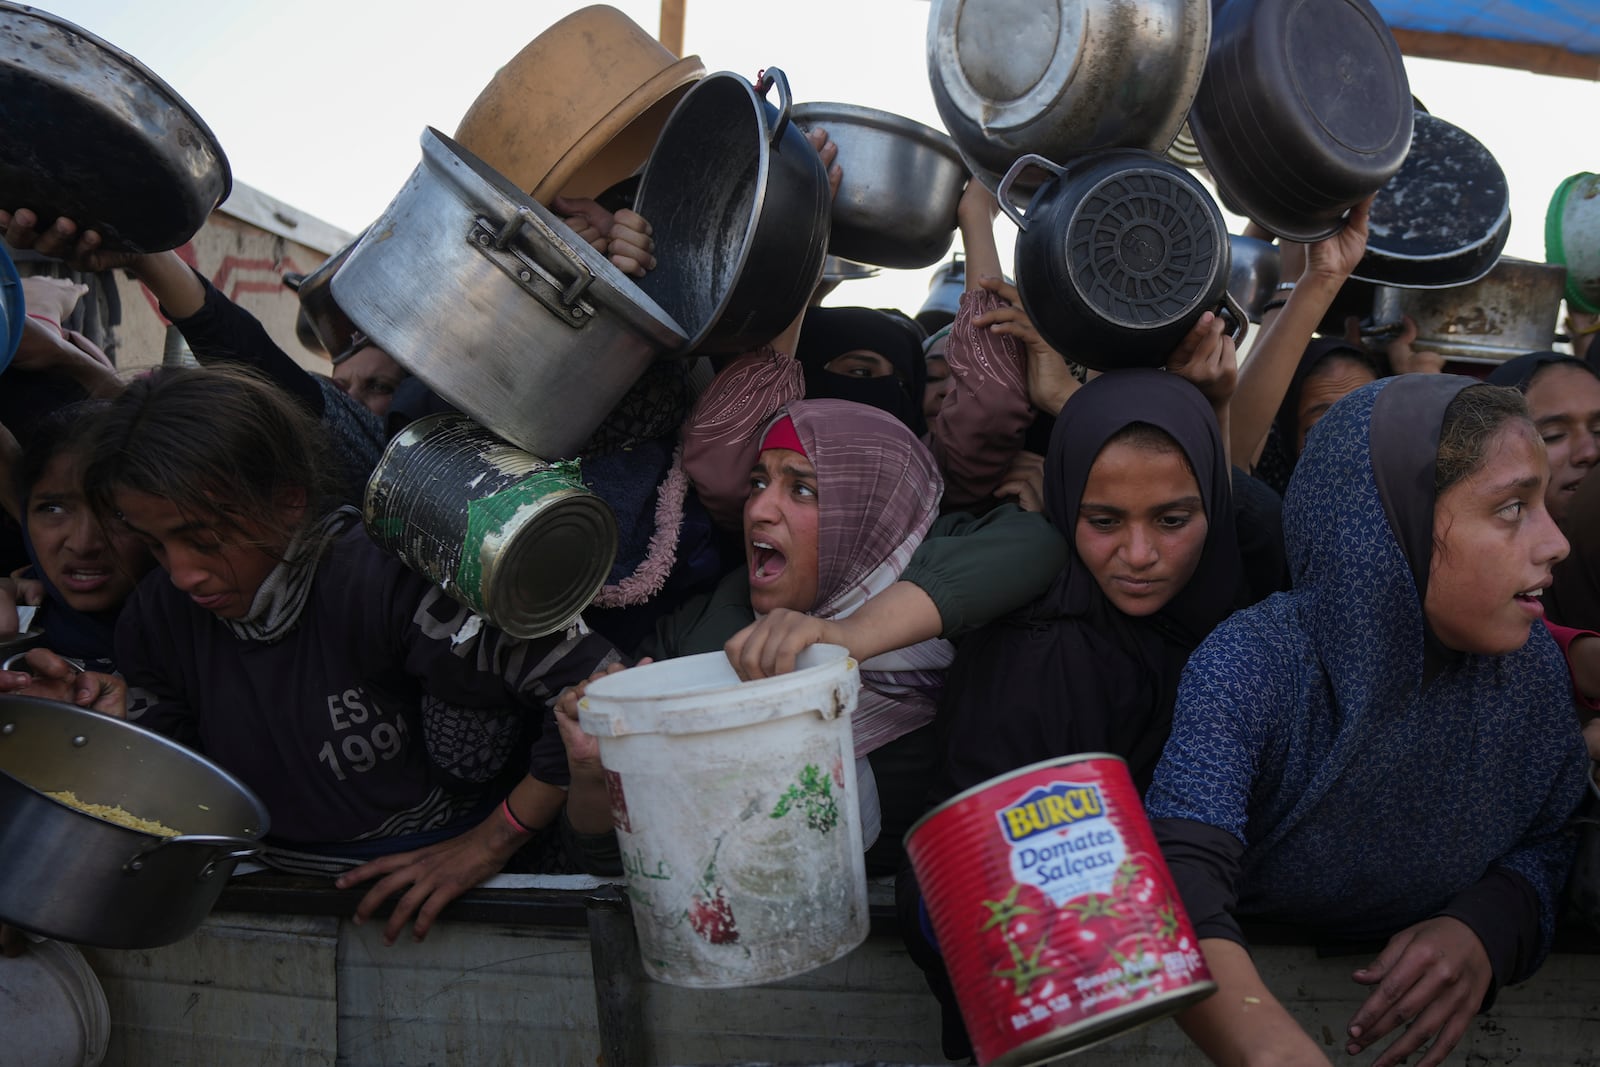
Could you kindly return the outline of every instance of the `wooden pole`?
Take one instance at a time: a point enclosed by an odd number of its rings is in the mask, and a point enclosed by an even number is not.
[[[684,50],[684,33],[686,0],[660,0],[660,27],[658,38],[661,44],[675,55],[682,57]]]

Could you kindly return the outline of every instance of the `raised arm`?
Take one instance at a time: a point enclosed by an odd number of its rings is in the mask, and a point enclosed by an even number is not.
[[[1243,466],[1252,467],[1258,460],[1269,430],[1291,383],[1303,353],[1332,302],[1365,251],[1371,198],[1353,208],[1345,226],[1331,237],[1306,247],[1305,263],[1283,308],[1272,315],[1239,372],[1230,411],[1231,426],[1227,429],[1231,456]]]

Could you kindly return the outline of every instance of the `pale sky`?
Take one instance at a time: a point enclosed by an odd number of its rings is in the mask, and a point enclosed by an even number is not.
[[[133,4],[123,0],[48,0],[38,5],[97,34],[136,56],[182,94],[218,135],[238,179],[348,231],[361,229],[381,211],[416,166],[424,125],[450,132],[497,68],[558,18],[585,5],[562,0],[166,0]],[[938,127],[925,67],[926,0],[687,0],[686,52],[700,54],[708,70],[734,70],[749,76],[769,65],[785,69],[798,100],[840,101],[889,110]],[[1512,191],[1513,228],[1507,254],[1543,260],[1543,213],[1551,192],[1566,174],[1600,168],[1590,129],[1600,109],[1600,83],[1432,61],[1407,61],[1413,92],[1436,114],[1463,127],[1487,145],[1506,170]],[[897,306],[914,313],[926,295],[929,271],[886,271],[874,280],[844,284],[829,302]],[[658,28],[659,0],[612,0],[650,33]],[[1008,261],[1013,227],[1003,218],[996,223],[1003,254]]]

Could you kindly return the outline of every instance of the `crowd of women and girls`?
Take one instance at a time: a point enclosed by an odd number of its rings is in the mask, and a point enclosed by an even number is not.
[[[0,634],[17,629],[16,605],[34,605],[46,639],[0,687],[120,714],[195,747],[248,784],[270,809],[269,865],[366,887],[357,922],[391,904],[384,937],[424,937],[446,903],[499,871],[611,870],[617,858],[599,753],[575,717],[586,679],[644,661],[724,649],[746,679],[791,670],[798,650],[821,641],[848,647],[864,681],[853,723],[870,872],[896,876],[902,931],[945,1006],[947,1053],[970,1054],[900,839],[933,804],[987,779],[1055,756],[1104,751],[1127,759],[1220,989],[1179,1021],[1216,1062],[1327,1063],[1254,969],[1241,923],[1291,923],[1330,943],[1383,946],[1353,977],[1372,991],[1347,1028],[1349,1052],[1397,1035],[1378,1062],[1440,1062],[1501,987],[1532,975],[1550,949],[1591,772],[1582,726],[1599,684],[1600,508],[1600,374],[1580,358],[1537,352],[1497,368],[1486,383],[1447,373],[1405,333],[1382,351],[1319,327],[1366,244],[1365,204],[1333,238],[1282,250],[1293,289],[1270,309],[1242,369],[1221,318],[1207,313],[1162,368],[1083,374],[1034,331],[995,251],[995,198],[974,180],[958,208],[969,282],[953,321],[933,335],[893,310],[812,306],[761,349],[718,361],[714,378],[684,359],[658,362],[577,456],[588,483],[618,514],[618,560],[594,605],[562,631],[534,641],[508,637],[373,545],[356,506],[385,442],[411,418],[448,407],[365,338],[328,380],[305,371],[176,253],[112,254],[68,219],[39,220],[25,204],[0,213],[7,243],[87,270],[128,269],[149,288],[203,365],[124,376],[66,320],[81,291],[70,282],[32,277],[24,344],[0,385],[5,436],[4,503],[18,534],[0,594]],[[557,198],[567,225],[635,277],[657,266],[649,222],[622,206]],[[841,164],[824,130],[812,133],[836,189]]]

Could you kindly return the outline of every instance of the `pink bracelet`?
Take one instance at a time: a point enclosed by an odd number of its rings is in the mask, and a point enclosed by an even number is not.
[[[509,807],[509,796],[502,801],[500,811],[514,831],[522,835],[532,836],[535,832],[520,821]]]

